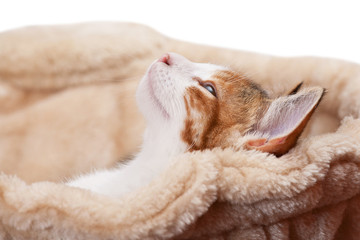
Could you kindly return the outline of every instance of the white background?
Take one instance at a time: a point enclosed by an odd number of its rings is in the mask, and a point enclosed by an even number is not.
[[[201,43],[284,56],[312,55],[344,59],[360,63],[360,1],[304,0],[299,1],[283,0],[259,0],[237,1],[223,0],[219,1],[185,0],[130,0],[126,1],[104,0],[100,1],[64,0],[60,1],[42,0],[0,0],[0,31],[28,25],[70,23],[89,21],[128,21],[146,24],[171,37]]]

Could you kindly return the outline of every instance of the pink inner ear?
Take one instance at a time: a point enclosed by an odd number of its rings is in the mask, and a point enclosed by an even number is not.
[[[299,126],[304,119],[316,106],[320,100],[323,92],[323,89],[319,90],[315,90],[307,92],[279,98],[273,101],[268,110],[257,126],[256,131],[266,138],[271,139],[277,138],[281,137],[286,136]]]
[[[253,149],[274,154],[277,156],[281,156],[287,152],[295,145],[298,138],[305,127],[316,107],[320,101],[325,89],[315,88],[309,91],[286,97],[279,98],[273,101],[265,115],[260,121],[256,129],[256,133],[260,135],[258,139],[249,140],[245,146],[249,149]]]
[[[266,138],[260,138],[262,139],[258,139],[250,140],[248,141],[247,144],[249,147],[257,147],[261,146],[265,144],[267,140]]]
[[[288,137],[281,137],[279,138],[271,139],[269,142],[269,144],[275,144],[277,145],[284,144],[287,138]]]
[[[271,146],[284,144],[287,138],[288,137],[279,137],[281,138],[277,138],[269,140],[269,141],[265,138],[256,139],[250,140],[247,142],[247,147],[251,148],[252,149],[257,149],[262,150],[262,148]]]

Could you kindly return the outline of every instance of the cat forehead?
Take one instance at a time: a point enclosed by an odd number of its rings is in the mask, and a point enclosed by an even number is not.
[[[207,63],[194,63],[193,70],[193,75],[202,79],[210,79],[220,72],[226,71],[230,71],[229,70],[227,67],[213,64]]]

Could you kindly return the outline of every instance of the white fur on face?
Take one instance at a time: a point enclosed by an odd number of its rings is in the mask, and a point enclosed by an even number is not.
[[[169,53],[153,63],[150,67],[140,83],[137,92],[137,101],[140,109],[149,124],[158,123],[155,125],[173,124],[180,125],[183,121],[186,115],[184,96],[186,88],[193,86],[201,87],[198,82],[193,79],[195,76],[205,80],[210,78],[216,71],[224,70],[224,67],[222,67],[210,64],[198,63],[194,63],[182,56],[174,53]],[[165,63],[164,57],[167,58]]]

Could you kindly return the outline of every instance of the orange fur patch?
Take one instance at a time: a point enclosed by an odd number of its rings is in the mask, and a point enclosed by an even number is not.
[[[242,75],[232,71],[219,71],[209,79],[204,80],[194,77],[194,81],[209,81],[213,83],[216,88],[217,94],[217,98],[210,94],[206,89],[201,86],[191,87],[187,89],[184,99],[187,115],[181,135],[183,141],[188,144],[190,151],[197,150],[211,149],[215,147],[229,147],[227,140],[232,133],[239,132],[242,136],[253,127],[269,105],[270,101],[265,91]]]

